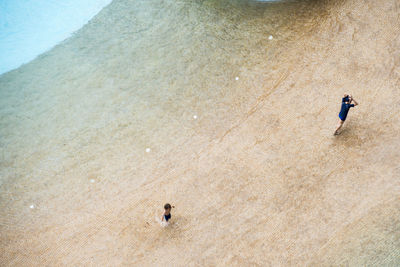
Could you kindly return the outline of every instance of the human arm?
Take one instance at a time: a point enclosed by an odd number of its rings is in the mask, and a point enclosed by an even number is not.
[[[358,102],[351,96],[350,95],[351,101],[352,102],[354,102],[354,106],[357,106],[358,104]]]

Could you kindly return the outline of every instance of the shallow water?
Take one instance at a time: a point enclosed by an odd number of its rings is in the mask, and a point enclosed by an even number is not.
[[[49,50],[58,43],[71,36],[71,34],[79,29],[101,10],[105,6],[111,2],[111,0],[66,0],[62,1],[46,0],[2,0],[0,3],[0,74],[20,66],[32,60],[37,56]]]
[[[245,265],[336,265],[397,264],[399,256],[399,151],[399,99],[398,90],[400,70],[399,5],[396,1],[310,1],[275,3],[262,3],[254,1],[130,1],[114,1],[72,37],[30,63],[0,77],[1,194],[0,199],[1,262],[7,265],[117,265],[204,265],[208,266]],[[341,136],[333,137],[341,96],[348,91],[361,103],[350,114]],[[171,225],[162,229],[153,219],[165,202],[176,204]]]

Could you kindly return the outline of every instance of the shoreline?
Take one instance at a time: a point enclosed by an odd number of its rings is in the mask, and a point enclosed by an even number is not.
[[[370,263],[398,264],[400,233],[398,229],[400,214],[398,168],[400,145],[397,134],[400,129],[398,114],[399,42],[398,19],[395,1],[339,1],[275,4],[268,7],[212,2],[155,2],[115,0],[73,36],[50,51],[18,69],[0,76],[0,133],[1,139],[0,182],[0,262],[6,265],[29,263],[34,266],[47,265],[134,265],[143,266],[170,265],[236,266],[251,265],[364,265]],[[360,103],[350,114],[340,137],[332,137],[342,93],[351,93]],[[153,219],[166,201],[175,205],[171,225],[163,229]]]
[[[4,26],[0,28],[1,34],[0,50],[3,51],[0,55],[0,60],[3,64],[0,68],[0,75],[19,68],[52,49],[74,35],[78,31],[88,23],[104,8],[111,3],[111,0],[101,0],[96,3],[92,3],[91,0],[85,0],[78,3],[69,1],[69,3],[59,4],[38,1],[31,7],[29,1],[23,4],[15,2],[2,5],[3,18],[1,24]],[[15,62],[18,62],[18,67]]]

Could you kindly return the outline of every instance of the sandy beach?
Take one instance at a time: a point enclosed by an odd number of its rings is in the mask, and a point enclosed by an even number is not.
[[[400,261],[400,2],[396,0],[352,0],[296,1],[265,3],[235,0],[228,1],[114,0],[74,35],[29,63],[0,76],[0,266],[399,266]],[[343,93],[351,93],[360,105],[351,109],[341,135],[333,136]],[[166,201],[174,205],[170,226],[164,228],[154,219],[161,216]]]

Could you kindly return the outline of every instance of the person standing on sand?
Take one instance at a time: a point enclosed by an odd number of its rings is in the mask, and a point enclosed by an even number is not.
[[[170,212],[172,208],[176,208],[173,206],[172,206],[168,203],[167,202],[164,206],[164,209],[165,211],[162,217],[162,223],[164,220],[167,224],[169,222],[167,221],[171,218],[171,214]]]
[[[350,95],[345,94],[343,98],[342,97],[342,102],[341,109],[339,115],[339,120],[338,125],[334,133],[334,135],[338,135],[339,133],[339,131],[342,127],[346,119],[348,113],[351,107],[354,107],[358,105],[358,103],[354,100],[352,96]],[[354,102],[354,104],[351,103]]]

